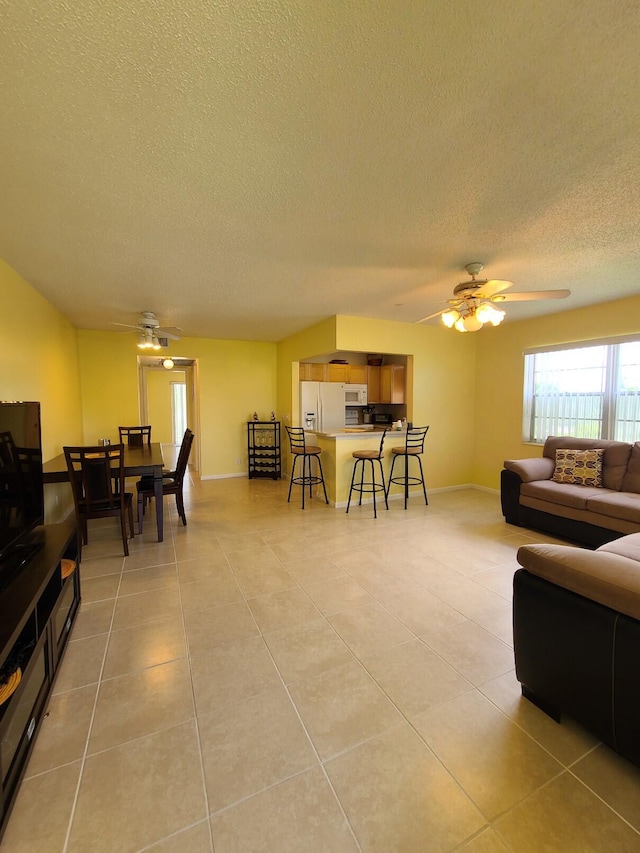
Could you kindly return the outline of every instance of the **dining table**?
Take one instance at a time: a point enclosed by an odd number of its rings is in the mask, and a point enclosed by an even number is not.
[[[157,529],[159,542],[163,542],[163,472],[164,460],[160,443],[153,443],[141,447],[124,445],[124,472],[126,477],[143,476],[153,477]],[[43,463],[43,479],[45,484],[69,482],[69,474],[64,453],[63,453]]]

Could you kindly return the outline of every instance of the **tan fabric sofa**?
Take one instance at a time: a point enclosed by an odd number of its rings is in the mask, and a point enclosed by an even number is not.
[[[640,648],[640,534],[632,534],[608,543],[593,551],[565,545],[541,544],[520,547],[517,559],[522,567],[514,574],[513,617],[516,675],[522,686],[522,694],[559,722],[562,714],[570,716],[630,761],[640,765],[640,728],[637,717],[640,700],[640,672],[638,668],[638,655]]]
[[[540,530],[593,547],[624,535],[640,532],[640,442],[630,443],[560,436],[550,436],[545,443],[542,457],[505,461],[501,479],[501,492],[503,513],[508,523]],[[603,448],[602,488],[556,482],[552,479],[555,467],[556,450],[564,448],[582,450]]]

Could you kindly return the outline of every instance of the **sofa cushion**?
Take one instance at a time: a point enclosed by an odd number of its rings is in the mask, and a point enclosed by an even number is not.
[[[640,494],[629,493],[625,492],[608,492],[605,496],[590,496],[587,501],[587,509],[610,517],[623,519],[634,522],[640,522]]]
[[[555,453],[558,448],[579,449],[604,449],[603,465],[602,474],[604,487],[620,491],[633,445],[629,443],[597,439],[587,439],[564,436],[548,436],[543,449],[543,456],[555,460]]]
[[[603,551],[617,554],[634,559],[640,563],[640,533],[635,533],[620,538],[607,543],[599,547],[596,551]]]
[[[618,494],[600,488],[583,486],[564,483],[558,483],[552,480],[544,480],[526,483],[520,485],[520,495],[529,497],[559,505],[572,507],[580,509],[586,509],[588,500],[593,497],[604,494]]]
[[[636,442],[632,448],[626,472],[622,481],[621,490],[627,492],[640,493],[640,442]]]
[[[601,550],[590,551],[570,546],[537,544],[520,546],[517,556],[518,562],[526,569],[542,578],[635,619],[640,619],[640,563],[627,557]]]
[[[564,448],[558,448],[555,455],[555,468],[552,478],[555,482],[572,484],[593,487],[602,487],[602,463],[604,451],[602,448],[585,450],[580,450]]]

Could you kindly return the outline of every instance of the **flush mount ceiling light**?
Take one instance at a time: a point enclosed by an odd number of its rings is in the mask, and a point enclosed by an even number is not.
[[[169,357],[170,358],[166,358],[161,361],[162,367],[168,370],[170,370],[174,368],[174,363],[173,359]]]
[[[485,325],[498,326],[505,317],[505,312],[493,304],[508,301],[527,301],[545,299],[559,299],[569,297],[570,290],[558,290],[536,291],[506,294],[502,292],[512,286],[512,282],[504,280],[480,280],[476,278],[485,266],[479,262],[466,264],[465,269],[471,277],[470,281],[461,282],[454,289],[452,299],[447,300],[450,306],[427,316],[416,322],[421,323],[439,316],[446,327],[462,332],[478,331]]]

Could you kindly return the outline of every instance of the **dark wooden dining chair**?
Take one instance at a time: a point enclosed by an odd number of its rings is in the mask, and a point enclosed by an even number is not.
[[[175,495],[177,511],[185,527],[187,523],[184,506],[183,491],[184,478],[187,470],[188,461],[194,438],[193,432],[187,428],[184,434],[179,453],[175,470],[163,474],[163,497],[167,495]],[[137,491],[138,521],[140,535],[143,525],[143,516],[146,504],[155,494],[153,477],[142,477],[136,485]]]
[[[63,447],[72,489],[77,523],[80,531],[78,560],[80,559],[82,544],[88,544],[88,520],[109,517],[120,517],[122,539],[125,557],[129,555],[128,538],[134,537],[133,494],[125,491],[124,456],[124,444],[104,446]],[[127,537],[126,522],[128,515],[130,535]]]
[[[146,425],[142,426],[118,426],[120,443],[125,443],[130,447],[137,447],[150,446],[151,442],[151,425]]]

